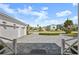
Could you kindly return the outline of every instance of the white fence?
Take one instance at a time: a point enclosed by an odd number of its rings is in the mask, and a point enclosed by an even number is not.
[[[5,53],[4,54],[4,55],[11,54],[16,55],[17,53],[17,40],[15,39],[12,40],[7,38],[1,37],[0,36],[0,40],[1,44],[5,47],[4,48],[0,50],[0,53],[5,50],[6,50],[7,47],[10,51],[11,52]],[[7,40],[12,42],[13,48],[10,47],[6,44],[8,43],[6,43],[2,40]]]
[[[71,49],[77,53],[78,55],[79,53],[77,48],[76,50],[73,46],[75,46],[76,45],[78,49],[78,47],[78,41],[77,37],[75,38],[69,39],[68,40],[62,39],[62,43],[61,50],[61,55],[67,55],[65,54],[72,55],[71,50]],[[72,43],[73,44],[68,43],[68,41],[72,42],[70,41],[75,40],[76,39],[77,39],[77,40]],[[70,53],[68,52],[66,51],[70,51]],[[66,48],[66,46],[67,46],[67,47]]]

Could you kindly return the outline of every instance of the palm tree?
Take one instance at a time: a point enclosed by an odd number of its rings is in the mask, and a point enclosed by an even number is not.
[[[37,25],[37,31],[39,31],[39,27],[40,27],[38,23]]]
[[[69,20],[68,17],[64,24],[64,27],[72,26],[73,24],[72,20]]]
[[[70,21],[67,17],[67,19],[64,23],[64,28],[65,26],[66,33],[71,33],[73,23],[71,19]]]

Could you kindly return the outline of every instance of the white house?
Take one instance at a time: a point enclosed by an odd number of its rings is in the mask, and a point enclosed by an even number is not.
[[[26,35],[26,26],[28,26],[24,23],[20,21],[15,19],[12,17],[2,13],[0,13],[0,36],[3,37],[9,38],[12,39],[20,37]]]
[[[51,26],[50,24],[50,29],[53,30],[57,29],[57,25],[52,24]]]

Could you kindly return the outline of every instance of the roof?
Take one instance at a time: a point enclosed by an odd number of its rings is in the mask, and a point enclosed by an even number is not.
[[[15,23],[22,25],[28,25],[20,21],[19,20],[12,17],[6,14],[0,12],[0,18],[2,18],[2,19],[10,22]]]

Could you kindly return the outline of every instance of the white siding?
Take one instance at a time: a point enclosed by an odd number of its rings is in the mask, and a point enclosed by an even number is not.
[[[21,32],[20,30],[20,35],[23,36],[24,34],[24,29],[22,28],[20,28]]]
[[[25,28],[24,29],[21,27],[25,27],[25,26],[10,22],[3,20],[0,19],[0,24],[4,24],[2,23],[3,21],[7,23],[5,24],[8,25],[14,26],[14,24],[17,24],[15,25],[19,27],[20,28],[15,28],[15,29],[12,27],[6,27],[6,29],[2,26],[0,26],[0,36],[12,39],[20,37],[25,35],[25,30],[24,32]]]
[[[24,36],[25,34],[25,27],[24,30],[21,26],[19,29],[18,27],[18,37]]]
[[[8,38],[13,39],[18,37],[18,29],[10,28],[8,26],[6,30],[4,27],[0,27],[0,36]]]

